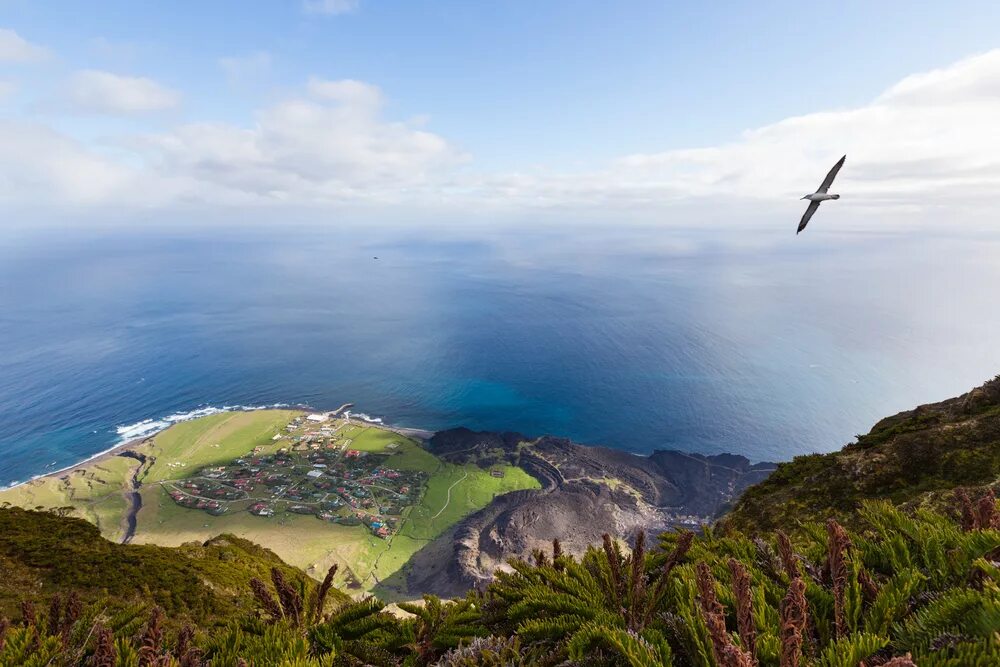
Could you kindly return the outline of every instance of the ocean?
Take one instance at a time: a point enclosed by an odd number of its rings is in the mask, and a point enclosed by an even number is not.
[[[645,228],[531,227],[502,229],[288,226],[165,230],[143,227],[22,234],[0,240],[0,487],[67,466],[128,439],[212,410],[287,404],[329,409],[353,401],[356,410],[390,423],[436,430],[455,426],[559,435],[642,454],[664,447],[704,453],[735,452],[759,462],[833,450],[893,412],[961,393],[1000,372],[1000,237],[905,234],[790,234]]]

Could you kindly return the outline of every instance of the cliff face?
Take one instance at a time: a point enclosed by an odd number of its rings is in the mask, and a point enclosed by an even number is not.
[[[705,456],[662,450],[646,458],[607,448],[581,446],[564,439],[549,437],[531,440],[514,433],[477,433],[463,428],[440,433],[430,440],[430,449],[438,456],[456,462],[473,462],[486,465],[503,461],[519,465],[542,482],[542,490],[516,492],[498,497],[489,506],[460,522],[416,554],[403,571],[381,585],[382,594],[405,597],[417,591],[456,596],[472,587],[484,585],[511,558],[529,559],[535,549],[551,550],[552,538],[559,538],[565,553],[580,554],[590,545],[600,543],[604,533],[631,540],[640,529],[656,533],[677,524],[693,525],[710,519],[725,508],[746,487],[765,478],[774,464],[752,464],[745,458],[731,455]]]
[[[767,480],[747,490],[723,523],[739,529],[754,531],[780,527],[792,529],[804,522],[836,515],[849,521],[863,499],[885,499],[897,504],[912,507],[930,507],[950,513],[954,512],[954,489],[968,486],[976,495],[987,488],[1000,488],[1000,381],[999,377],[959,397],[933,404],[924,405],[882,420],[866,435],[836,453],[797,457],[793,461],[781,464]]]

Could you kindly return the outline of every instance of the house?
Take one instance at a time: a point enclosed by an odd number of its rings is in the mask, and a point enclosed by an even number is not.
[[[249,508],[250,513],[254,514],[254,515],[267,517],[273,515],[273,510],[264,503],[257,503]]]
[[[322,477],[323,473],[321,470],[313,469],[315,470],[311,470],[307,473],[307,477],[314,478]]]
[[[327,415],[323,414],[315,413],[307,416],[306,419],[310,421],[319,423],[323,422],[327,420]]]

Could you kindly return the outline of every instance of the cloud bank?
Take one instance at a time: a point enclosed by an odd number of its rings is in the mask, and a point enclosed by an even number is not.
[[[475,173],[463,166],[476,161],[442,135],[424,128],[424,122],[386,119],[384,92],[363,81],[310,78],[300,90],[255,111],[249,124],[189,122],[158,132],[117,137],[111,145],[86,143],[24,120],[9,119],[0,126],[0,140],[12,141],[14,148],[0,166],[0,199],[29,202],[45,193],[43,201],[164,207],[180,203],[208,206],[282,204],[322,207],[346,203],[474,208],[598,210],[653,212],[677,207],[708,210],[714,200],[741,201],[754,206],[796,206],[796,198],[815,189],[831,164],[845,152],[849,159],[835,186],[845,197],[837,204],[845,211],[911,211],[962,210],[970,216],[1000,204],[1000,134],[995,128],[1000,112],[1000,49],[900,80],[864,106],[800,115],[748,130],[732,141],[710,146],[625,155],[592,172],[570,173],[554,168],[490,174]],[[74,77],[71,97],[78,106],[108,113],[142,113],[177,106],[180,94],[148,80],[87,70]]]

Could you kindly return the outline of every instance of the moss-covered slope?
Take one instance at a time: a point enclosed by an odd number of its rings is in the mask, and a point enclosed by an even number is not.
[[[21,598],[43,599],[52,592],[76,591],[86,598],[106,597],[122,600],[140,599],[161,606],[170,617],[190,620],[203,627],[225,622],[235,614],[252,607],[249,582],[252,577],[268,580],[272,566],[281,569],[295,586],[307,589],[315,584],[304,573],[285,564],[272,552],[240,538],[223,535],[205,542],[170,548],[148,545],[120,545],[104,539],[97,528],[84,520],[43,512],[8,508],[0,511],[0,613],[11,614]]]
[[[996,487],[1000,478],[1000,381],[999,377],[959,397],[919,407],[882,420],[866,435],[834,454],[801,456],[781,465],[767,480],[748,489],[722,523],[743,530],[770,530],[778,527],[793,528],[803,522],[823,519],[835,515],[849,522],[865,499],[884,499],[903,506],[928,506],[951,513],[956,513],[953,490],[958,487]]]

